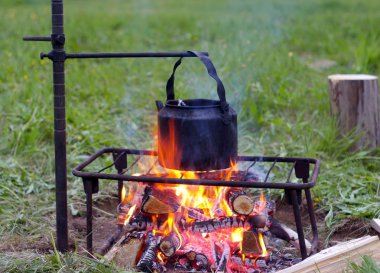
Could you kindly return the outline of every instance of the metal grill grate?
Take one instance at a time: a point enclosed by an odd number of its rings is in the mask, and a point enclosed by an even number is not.
[[[235,164],[238,171],[228,170],[220,170],[199,172],[195,172],[198,178],[194,179],[185,178],[183,174],[178,178],[171,178],[166,169],[158,164],[157,153],[153,151],[124,149],[116,148],[106,148],[97,152],[73,170],[73,175],[89,179],[101,179],[156,183],[197,185],[212,186],[242,187],[249,188],[267,188],[293,190],[297,190],[310,188],[315,185],[319,169],[319,161],[315,159],[307,158],[271,157],[245,156],[238,156]],[[98,167],[107,155],[112,155],[112,162],[105,167],[99,169]],[[231,172],[231,178],[226,180],[226,176]]]

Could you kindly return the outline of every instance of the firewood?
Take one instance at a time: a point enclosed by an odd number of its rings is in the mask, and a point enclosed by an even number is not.
[[[258,239],[257,233],[253,231],[245,231],[243,232],[242,247],[242,254],[260,254],[261,252],[261,248]]]
[[[225,217],[226,215],[225,211],[221,208],[221,204],[224,197],[225,199],[225,194],[227,190],[227,188],[223,188],[219,193],[211,209],[211,215],[214,217]]]
[[[298,237],[298,233],[281,223],[277,220],[276,219],[272,219],[272,223],[269,229],[272,235],[276,236],[276,237],[286,241],[291,244],[298,249],[300,249],[299,241]],[[310,251],[312,246],[310,242],[306,239],[305,238],[305,242],[307,250],[308,251]]]
[[[244,227],[244,222],[245,224],[244,218],[236,216],[232,216],[234,217],[229,217],[215,218],[205,221],[197,221],[192,224],[192,231],[194,232],[205,233],[218,231],[218,230],[226,228],[239,227]]]
[[[223,247],[222,245],[223,251],[216,268],[215,273],[223,273],[227,271],[227,266],[230,259],[230,256],[231,252],[229,244],[227,242],[223,242]]]
[[[229,205],[233,212],[239,215],[248,215],[252,212],[254,208],[254,204],[252,200],[243,190],[237,189],[231,189],[226,192],[226,201],[227,199]]]
[[[173,232],[168,235],[164,237],[161,241],[159,245],[159,249],[166,257],[170,257],[174,255],[177,250],[181,247],[181,242],[182,238],[179,237],[180,235],[174,232]]]
[[[126,218],[131,217],[127,215],[129,214],[132,207],[131,205],[125,205],[119,204],[117,210],[118,211],[117,222],[118,225],[124,225],[127,220],[129,220]],[[133,211],[133,214],[136,210],[134,207],[132,212],[131,210],[131,214]]]
[[[253,215],[247,217],[235,216],[216,218],[211,219],[206,221],[197,221],[191,224],[191,228],[193,232],[204,233],[214,232],[226,228],[236,228],[240,227],[251,228],[264,228],[266,224],[266,218],[261,215]]]
[[[175,194],[174,190],[170,189],[164,190],[160,190],[150,187],[145,187],[144,195],[142,200],[141,211],[148,214],[164,214],[173,213],[177,211],[180,205]]]
[[[125,227],[126,231],[134,231],[149,230],[157,227],[153,227],[153,225],[154,225],[151,217],[147,215],[137,214],[133,216],[126,225]]]
[[[153,232],[148,232],[146,237],[145,244],[145,248],[140,260],[138,262],[136,266],[137,269],[142,271],[145,272],[152,272],[153,264],[153,263],[156,258],[156,254],[158,245],[158,241],[153,234]]]
[[[217,247],[215,241],[211,235],[210,240],[211,247],[210,247],[212,255],[213,260],[213,264],[218,264],[219,262],[219,258],[216,247]]]
[[[251,229],[254,228],[265,228],[268,223],[267,224],[267,219],[264,215],[258,214],[254,215],[251,215],[246,218],[246,222],[245,227],[249,226]]]
[[[135,266],[138,260],[141,255],[142,248],[144,243],[144,232],[135,232],[126,235],[121,238],[108,252],[105,256],[106,259],[114,262],[118,266],[125,269],[130,269]]]
[[[199,220],[208,220],[209,218],[208,216],[204,215],[203,211],[200,209],[193,208],[189,207],[181,207],[181,210],[183,214],[187,215],[187,217],[192,219]]]
[[[161,273],[166,272],[166,269],[161,263],[157,262],[153,262],[152,269],[152,273]]]
[[[208,258],[204,254],[198,253],[194,251],[189,251],[191,252],[186,253],[186,256],[188,260],[189,260],[192,267],[197,270],[209,270],[209,266],[210,266]]]

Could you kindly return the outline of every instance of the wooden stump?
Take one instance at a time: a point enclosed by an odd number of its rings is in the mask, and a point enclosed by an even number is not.
[[[372,149],[380,146],[380,125],[378,93],[378,82],[376,76],[366,75],[332,75],[328,77],[330,90],[330,98],[332,114],[336,116],[341,136],[347,135],[351,131],[361,136],[351,149],[355,151],[362,149]]]

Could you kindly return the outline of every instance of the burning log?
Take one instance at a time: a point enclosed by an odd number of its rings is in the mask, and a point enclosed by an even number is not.
[[[138,260],[141,255],[142,248],[144,243],[143,239],[145,232],[134,232],[122,237],[112,248],[105,256],[106,259],[111,260],[120,267],[127,269],[129,269],[135,266]]]
[[[125,205],[119,204],[118,209],[119,214],[118,215],[117,220],[117,224],[119,225],[123,225],[128,222],[133,215],[136,209],[136,205],[131,206],[129,205]]]
[[[218,264],[219,262],[219,258],[217,253],[217,249],[216,249],[217,247],[215,242],[216,241],[212,239],[212,237],[210,237],[211,239],[210,243],[211,245],[211,251],[213,260],[213,264]]]
[[[182,238],[179,237],[180,235],[174,232],[172,232],[167,236],[162,239],[159,245],[159,249],[166,257],[170,257],[174,255],[177,250],[181,247]]]
[[[161,273],[166,271],[166,269],[163,265],[158,262],[153,262],[153,266],[152,267],[153,271],[151,272],[156,273]]]
[[[153,232],[148,232],[146,237],[145,244],[145,248],[140,260],[137,264],[136,268],[144,272],[152,272],[153,265],[156,258],[157,247],[158,245],[158,241],[153,234]]]
[[[267,221],[267,217],[261,214],[255,214],[257,215],[253,215],[246,217],[246,222],[245,227],[249,226],[251,229],[254,228],[265,228],[268,223]]]
[[[236,228],[241,227],[248,228],[264,228],[266,224],[266,218],[262,215],[253,215],[247,217],[235,216],[216,218],[211,219],[206,221],[197,221],[191,224],[191,228],[193,232],[204,233],[214,232],[226,228]]]
[[[192,267],[197,270],[204,270],[208,271],[210,266],[208,258],[203,254],[195,252],[196,251],[191,251],[187,253],[186,252],[186,256],[188,260],[189,260]]]
[[[220,258],[216,268],[215,273],[223,273],[227,271],[227,266],[228,262],[230,259],[231,250],[229,244],[226,242],[224,242],[223,245],[223,252]]]
[[[226,199],[232,211],[239,215],[248,215],[252,212],[254,208],[254,204],[252,200],[243,190],[237,189],[230,189],[226,194]]]
[[[126,225],[126,230],[130,232],[131,231],[136,231],[149,230],[156,227],[153,222],[151,217],[140,214],[137,214],[133,216]]]
[[[169,189],[161,190],[154,188],[150,187],[146,187],[144,193],[143,199],[142,200],[141,211],[148,214],[163,214],[174,213],[179,209],[180,205],[178,201],[174,191]]]
[[[244,254],[260,254],[261,252],[260,244],[259,243],[257,234],[253,231],[244,231],[243,234],[242,246],[242,250],[241,253]]]
[[[208,219],[210,218],[206,216],[201,209],[199,209],[188,207],[182,207],[182,213],[188,216],[189,218],[203,221]]]
[[[211,209],[211,215],[215,217],[222,217],[226,216],[224,209],[221,208],[221,204],[226,192],[227,188],[223,188],[219,193],[219,194],[216,199]]]
[[[269,229],[272,235],[273,235],[291,244],[298,249],[300,249],[299,241],[298,237],[298,233],[291,229],[285,225],[280,223],[280,222],[275,219],[272,219],[272,223]],[[312,246],[310,242],[306,239],[305,238],[305,242],[307,250],[310,251]]]

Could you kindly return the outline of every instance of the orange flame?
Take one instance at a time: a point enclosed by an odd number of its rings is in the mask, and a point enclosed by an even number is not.
[[[264,211],[266,207],[266,200],[263,192],[261,192],[260,197],[260,201],[255,203],[255,209],[256,213],[260,213],[264,212]]]
[[[125,219],[124,220],[124,225],[126,225],[129,221],[130,219],[134,214],[136,208],[136,204],[132,206],[129,210]]]
[[[121,195],[122,204],[124,207],[127,203],[126,196],[126,189],[124,185],[122,186]]]
[[[234,229],[231,233],[231,241],[234,242],[241,242],[243,240],[243,236],[244,228],[238,228]]]
[[[258,233],[258,238],[259,242],[262,252],[261,256],[265,257],[269,255],[268,254],[264,241],[263,237],[261,232]]]

